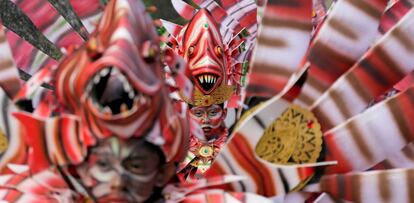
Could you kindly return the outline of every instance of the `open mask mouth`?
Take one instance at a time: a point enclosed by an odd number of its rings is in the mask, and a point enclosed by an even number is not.
[[[129,115],[137,110],[138,106],[148,102],[149,98],[135,89],[133,87],[124,74],[120,70],[115,67],[109,67],[101,70],[96,74],[94,76],[87,86],[87,92],[89,99],[91,99],[93,104],[98,111],[103,114],[108,115],[116,115],[120,114],[125,115]]]
[[[200,86],[206,93],[211,92],[211,90],[215,87],[218,82],[219,78],[220,77],[214,74],[208,73],[203,73],[205,74],[200,74],[196,76],[196,78]]]

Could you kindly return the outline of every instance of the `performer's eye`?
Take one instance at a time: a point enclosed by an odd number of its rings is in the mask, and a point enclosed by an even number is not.
[[[216,46],[215,51],[216,55],[218,56],[222,56],[223,54],[223,50],[221,46]]]
[[[103,171],[109,171],[111,169],[111,165],[109,163],[106,159],[98,159],[96,163],[96,164],[102,172]]]
[[[209,114],[210,117],[215,116],[218,114],[218,111],[214,110],[212,111],[210,111]]]
[[[195,48],[194,46],[190,46],[188,49],[187,54],[189,58],[190,56],[190,58],[194,56]]]
[[[139,174],[143,172],[143,165],[141,161],[135,160],[130,160],[125,163],[124,162],[124,167],[130,172],[135,174]]]
[[[202,117],[203,116],[203,112],[201,111],[193,111],[191,112],[194,116],[198,117]]]

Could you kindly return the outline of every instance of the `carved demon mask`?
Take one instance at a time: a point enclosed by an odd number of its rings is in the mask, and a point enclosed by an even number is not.
[[[115,135],[124,139],[131,137],[144,137],[148,141],[164,149],[167,162],[180,155],[179,150],[185,141],[181,139],[186,132],[185,127],[186,123],[175,110],[169,99],[162,77],[163,73],[160,59],[159,40],[150,16],[145,15],[145,9],[141,2],[131,2],[126,0],[110,1],[96,30],[85,45],[67,56],[59,65],[56,74],[56,94],[68,113],[79,115],[86,127],[84,139],[88,145],[92,145],[96,142],[96,138],[100,139]]]
[[[204,9],[202,9],[195,15],[189,23],[185,31],[183,41],[183,55],[188,63],[192,78],[197,88],[204,94],[209,94],[216,89],[220,85],[227,80],[226,75],[226,69],[228,62],[227,62],[225,50],[220,32],[214,19],[208,11]]]

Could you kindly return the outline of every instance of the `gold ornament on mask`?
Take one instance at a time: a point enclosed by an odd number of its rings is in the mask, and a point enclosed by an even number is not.
[[[209,95],[203,94],[196,86],[194,89],[193,100],[186,98],[180,91],[180,96],[185,102],[195,106],[210,106],[216,104],[221,104],[230,99],[230,98],[233,94],[235,89],[234,86],[226,85],[227,84],[222,84],[210,94]]]
[[[315,117],[311,112],[296,105],[291,105],[281,116],[271,123],[265,130],[255,149],[256,154],[261,158],[269,162],[277,164],[286,165],[294,164],[315,163],[319,157],[322,149],[322,133],[320,125]]]

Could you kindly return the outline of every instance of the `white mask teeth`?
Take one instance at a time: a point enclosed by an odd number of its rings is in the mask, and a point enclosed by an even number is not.
[[[133,99],[135,96],[135,94],[133,90],[129,91],[128,95],[129,99]]]
[[[92,83],[89,83],[87,86],[86,91],[89,95],[90,94],[92,90],[92,86],[93,88]]]
[[[94,76],[93,80],[94,84],[98,84],[99,83],[101,78],[99,74],[98,74]]]
[[[106,68],[100,71],[100,76],[103,77],[107,76],[110,71],[110,68]]]
[[[113,70],[112,68],[111,75],[119,75],[120,73],[120,72],[117,68],[114,68]]]
[[[123,82],[123,87],[125,92],[129,92],[133,91],[131,86],[126,80],[124,81]]]
[[[201,84],[209,83],[210,84],[214,84],[216,83],[218,78],[216,77],[218,76],[207,74],[199,76],[198,75],[198,80],[200,83]]]

